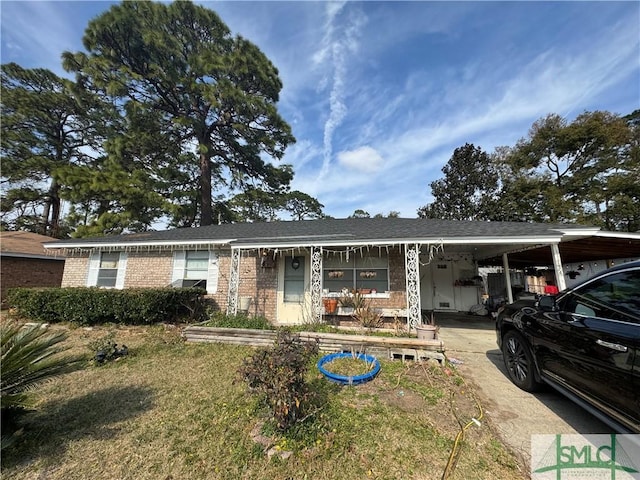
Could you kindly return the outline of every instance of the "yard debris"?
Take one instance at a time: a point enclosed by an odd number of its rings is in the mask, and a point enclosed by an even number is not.
[[[448,358],[449,363],[453,364],[454,365],[460,365],[465,363],[461,360],[451,357],[452,358]]]

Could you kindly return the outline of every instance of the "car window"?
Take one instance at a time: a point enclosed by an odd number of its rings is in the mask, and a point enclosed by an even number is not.
[[[560,308],[564,311],[581,315],[640,323],[640,270],[630,270],[609,275],[594,281],[588,284],[565,297]]]

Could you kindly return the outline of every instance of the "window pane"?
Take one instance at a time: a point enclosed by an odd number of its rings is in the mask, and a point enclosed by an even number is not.
[[[293,268],[292,263],[293,257],[285,257],[284,284],[284,293],[283,297],[285,302],[291,302],[300,303],[304,301],[305,267],[305,261],[304,257],[296,257],[299,261],[299,265],[297,269]]]
[[[118,269],[118,263],[120,254],[117,252],[113,253],[102,253],[100,261],[100,269]]]
[[[637,270],[610,275],[585,286],[569,298],[568,303],[569,311],[580,313],[593,311],[597,317],[621,320],[628,320],[635,319],[636,322],[640,321],[640,277],[640,270]]]
[[[297,280],[285,280],[284,285],[284,302],[294,302],[299,303],[303,301],[304,297],[304,283]]]
[[[353,279],[354,273],[353,269],[330,269],[328,270],[324,270],[323,275],[323,288],[328,289],[332,292],[339,292],[344,288],[348,289],[350,292],[354,287]]]
[[[203,280],[207,278],[208,272],[209,251],[186,251],[186,257],[184,279],[197,280],[201,279]]]
[[[355,259],[355,267],[360,269],[365,268],[388,268],[388,260],[386,256],[366,256],[362,257],[358,256]]]
[[[343,254],[341,258],[341,256],[332,254],[333,255],[323,258],[323,269],[334,269],[349,268],[353,268],[353,254],[351,254],[349,259],[347,262],[346,255]]]
[[[187,279],[183,280],[181,286],[186,288],[189,287],[197,287],[201,288],[206,289],[206,285],[207,281],[204,279],[200,279],[186,280]]]
[[[356,288],[375,289],[379,292],[383,292],[388,290],[388,271],[381,269],[368,269],[364,270],[357,270],[356,284]]]
[[[108,287],[115,287],[116,283],[117,275],[117,269],[100,269],[97,280],[97,286]]]
[[[379,254],[375,248],[370,255],[361,256],[359,252],[350,254],[349,262],[346,259],[346,254],[341,258],[333,255],[323,259],[323,288],[333,292],[339,292],[345,288],[349,290],[358,289],[375,289],[379,292],[388,291],[389,287],[388,272],[388,258],[385,253]]]

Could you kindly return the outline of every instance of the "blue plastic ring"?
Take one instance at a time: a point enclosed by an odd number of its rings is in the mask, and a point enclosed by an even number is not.
[[[317,366],[320,372],[329,380],[336,383],[344,385],[357,385],[371,380],[379,373],[381,366],[378,360],[373,356],[362,353],[355,354],[347,352],[339,352],[330,354],[324,356],[318,361]],[[368,372],[364,374],[352,376],[341,375],[328,371],[324,368],[325,364],[339,358],[353,358],[358,359],[370,364],[373,364],[373,368]]]

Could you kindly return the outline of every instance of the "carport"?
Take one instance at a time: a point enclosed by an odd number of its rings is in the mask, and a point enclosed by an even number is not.
[[[530,267],[552,267],[556,274],[559,290],[566,289],[564,265],[571,263],[577,263],[599,261],[606,261],[609,266],[619,259],[640,259],[640,233],[613,232],[599,231],[595,229],[586,229],[582,232],[576,229],[567,232],[559,242],[542,245],[510,245],[498,255],[478,256],[478,266],[502,266],[505,273],[505,282],[507,286],[507,294],[509,303],[513,303],[513,299],[510,278],[508,274],[510,268],[524,269]]]

